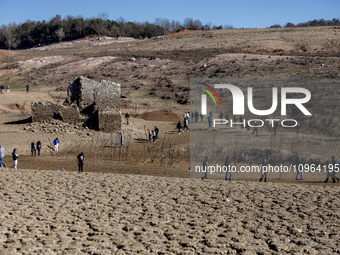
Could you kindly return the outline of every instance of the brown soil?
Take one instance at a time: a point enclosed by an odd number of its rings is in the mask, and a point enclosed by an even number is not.
[[[174,36],[185,35],[198,33],[202,33],[202,31],[198,30],[194,31],[196,30],[192,30],[182,29],[177,32],[169,34],[168,36]]]

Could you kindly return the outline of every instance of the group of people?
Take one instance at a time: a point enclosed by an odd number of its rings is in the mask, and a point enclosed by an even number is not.
[[[38,151],[38,156],[42,155],[41,154],[41,147],[42,149],[41,141],[36,142],[33,140],[31,144],[31,156],[36,156],[36,152]],[[12,153],[12,157],[14,164],[12,167],[13,169],[17,169],[18,161],[19,156],[17,152],[17,149],[15,148]],[[4,166],[5,168],[6,166],[6,165],[3,160],[4,158],[4,154],[5,148],[0,145],[0,167]],[[54,151],[58,151],[58,147],[60,143],[59,139],[57,138],[53,140],[54,147]]]
[[[36,151],[38,151],[38,156],[40,156],[41,148],[41,143],[39,140],[36,144],[34,140],[33,140],[31,144],[31,156],[36,156]]]
[[[148,134],[149,138],[149,141],[153,141],[151,142],[156,143],[156,141],[159,141],[159,129],[156,125],[153,130],[147,129]]]
[[[190,115],[190,113],[185,111],[183,114],[183,132],[187,131],[188,133],[189,131]],[[180,120],[177,124],[176,128],[178,129],[178,134],[181,134],[181,131],[182,125]],[[193,117],[192,119],[192,124],[193,122]]]
[[[41,147],[41,143],[39,140],[36,144],[34,140],[31,144],[31,154],[32,156],[36,156],[36,152],[38,149],[38,156],[40,156]],[[83,172],[83,166],[85,161],[85,157],[83,152],[82,152],[77,156],[78,172]],[[12,153],[12,157],[14,164],[12,167],[12,169],[17,169],[18,161],[19,156],[17,152],[17,149],[15,148]],[[6,165],[3,160],[4,158],[4,156],[5,148],[0,145],[0,167],[6,167]],[[59,139],[57,137],[53,142],[55,150],[56,151],[58,151],[58,146],[60,143]]]
[[[5,86],[4,85],[0,85],[1,94],[5,94]],[[10,89],[8,84],[6,87],[6,93],[9,94],[10,94]]]
[[[13,169],[17,169],[18,159],[19,155],[17,153],[17,149],[15,148],[12,153],[12,157],[14,164],[11,168]],[[0,167],[4,166],[5,168],[6,166],[6,165],[3,160],[4,159],[4,155],[5,149],[4,147],[0,145]]]
[[[335,156],[332,156],[332,158],[331,162],[328,166],[328,169],[326,179],[324,182],[327,183],[330,177],[333,181],[333,183],[340,182],[340,180],[336,175],[336,173],[340,171],[340,166],[339,162],[335,159]],[[304,166],[302,161],[302,157],[300,154],[297,158],[296,163],[296,170],[297,174],[296,176],[296,180],[303,180],[303,172]],[[260,183],[264,178],[264,182],[268,181],[267,180],[267,167],[268,165],[267,158],[263,158],[262,162],[260,166],[261,172]],[[232,174],[233,174],[231,166],[231,160],[229,154],[226,158],[224,165],[227,168],[226,173],[225,180],[232,180]],[[202,179],[208,179],[209,167],[209,157],[205,157],[207,158],[203,161],[204,177],[203,175]],[[338,169],[337,171],[335,170]]]

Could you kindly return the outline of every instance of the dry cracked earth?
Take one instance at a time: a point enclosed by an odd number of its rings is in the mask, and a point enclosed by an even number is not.
[[[1,170],[0,175],[1,219],[0,228],[0,254],[334,254],[340,252],[339,237],[338,187],[330,188],[290,184],[216,181],[129,175],[65,172],[26,170]]]

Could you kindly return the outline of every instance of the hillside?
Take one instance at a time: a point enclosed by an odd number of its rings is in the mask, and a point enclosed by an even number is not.
[[[320,27],[297,28],[247,29],[237,29],[219,30],[194,33],[180,33],[151,39],[139,40],[124,38],[117,40],[108,37],[98,41],[92,38],[60,43],[26,50],[0,51],[0,83],[11,87],[11,91],[23,92],[26,84],[30,84],[30,93],[46,93],[58,102],[63,102],[66,96],[66,88],[74,77],[82,75],[95,80],[106,79],[121,84],[122,92],[122,113],[130,111],[137,122],[141,119],[147,121],[131,132],[124,124],[122,129],[131,134],[131,143],[142,151],[138,157],[128,157],[131,162],[141,164],[147,160],[145,142],[140,143],[140,139],[145,136],[144,124],[148,128],[152,128],[156,121],[171,121],[163,127],[167,144],[154,146],[156,161],[149,164],[154,165],[157,161],[161,166],[162,148],[169,152],[171,146],[175,146],[176,155],[180,155],[175,166],[187,168],[189,157],[189,134],[171,143],[175,130],[175,123],[182,118],[182,113],[189,108],[189,80],[194,77],[221,78],[340,78],[340,43],[340,30],[333,27]],[[333,118],[339,106],[335,105],[333,111],[328,111],[330,105],[313,105],[313,112],[317,118],[322,117],[324,121],[314,122],[311,129],[307,120],[304,124],[303,135],[308,134],[303,143],[309,146],[308,140],[316,136],[335,137],[339,132],[336,124],[338,120]],[[11,131],[18,130],[28,135],[22,146],[29,155],[29,140],[44,136],[44,132],[49,132],[49,139],[56,135],[68,137],[63,128],[50,128],[53,123],[45,127],[37,127],[31,124],[5,125],[3,130]],[[30,114],[29,104],[34,98],[27,97],[16,105],[3,99],[8,95],[1,95],[2,125],[27,118]],[[70,134],[73,139],[67,139],[69,149],[77,145],[77,150],[90,145],[93,134],[99,137],[104,135],[89,132],[84,128],[84,142],[79,142],[79,133]],[[327,90],[323,91],[314,86],[313,93],[321,93],[324,99],[331,95],[333,101],[337,99],[337,94]],[[174,166],[169,153],[166,157],[168,166]],[[329,158],[329,154],[316,154],[325,160]],[[325,132],[324,122],[332,124]],[[332,144],[338,148],[338,140],[332,140]],[[97,148],[105,148],[101,141]],[[269,142],[264,142],[263,148],[267,148]],[[150,113],[156,111],[151,119]],[[100,158],[112,158],[107,155]],[[76,152],[75,148],[71,154]]]

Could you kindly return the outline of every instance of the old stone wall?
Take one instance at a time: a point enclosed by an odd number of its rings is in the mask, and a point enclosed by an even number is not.
[[[65,101],[64,105],[47,102],[32,102],[32,121],[37,122],[48,122],[54,119],[59,119],[69,123],[75,123],[81,121],[85,121],[85,125],[106,132],[111,132],[121,130],[121,92],[120,85],[109,81],[101,81],[97,82],[81,76],[71,82],[68,89],[68,96]]]
[[[98,87],[94,89],[94,95],[95,109],[99,109],[110,108],[114,109],[120,112],[121,104],[121,94],[120,85],[116,84],[112,82],[106,81],[102,80],[104,81],[99,82],[99,83]]]
[[[117,131],[121,129],[121,117],[120,113],[119,113],[113,109],[108,109],[100,110],[100,108],[97,112],[98,116],[98,128],[100,131],[107,132],[112,132]]]
[[[121,92],[120,85],[113,82],[104,80],[97,82],[81,76],[75,79],[70,85],[68,91],[68,97],[67,101],[70,103],[76,103],[83,114],[88,115],[92,115],[92,120],[100,131],[109,132],[121,130]]]
[[[95,109],[101,109],[106,107],[114,108],[119,107],[120,110],[120,98],[121,94],[120,85],[113,82],[107,81],[101,81],[97,82],[81,76],[75,79],[70,85],[68,89],[68,99],[69,103],[76,103],[81,111],[95,102]]]
[[[59,119],[65,122],[70,123],[76,123],[80,121],[80,113],[79,109],[76,105],[66,106],[59,104],[54,104],[50,102],[32,102],[31,106],[32,110],[32,121],[35,122],[49,122],[53,119]]]

